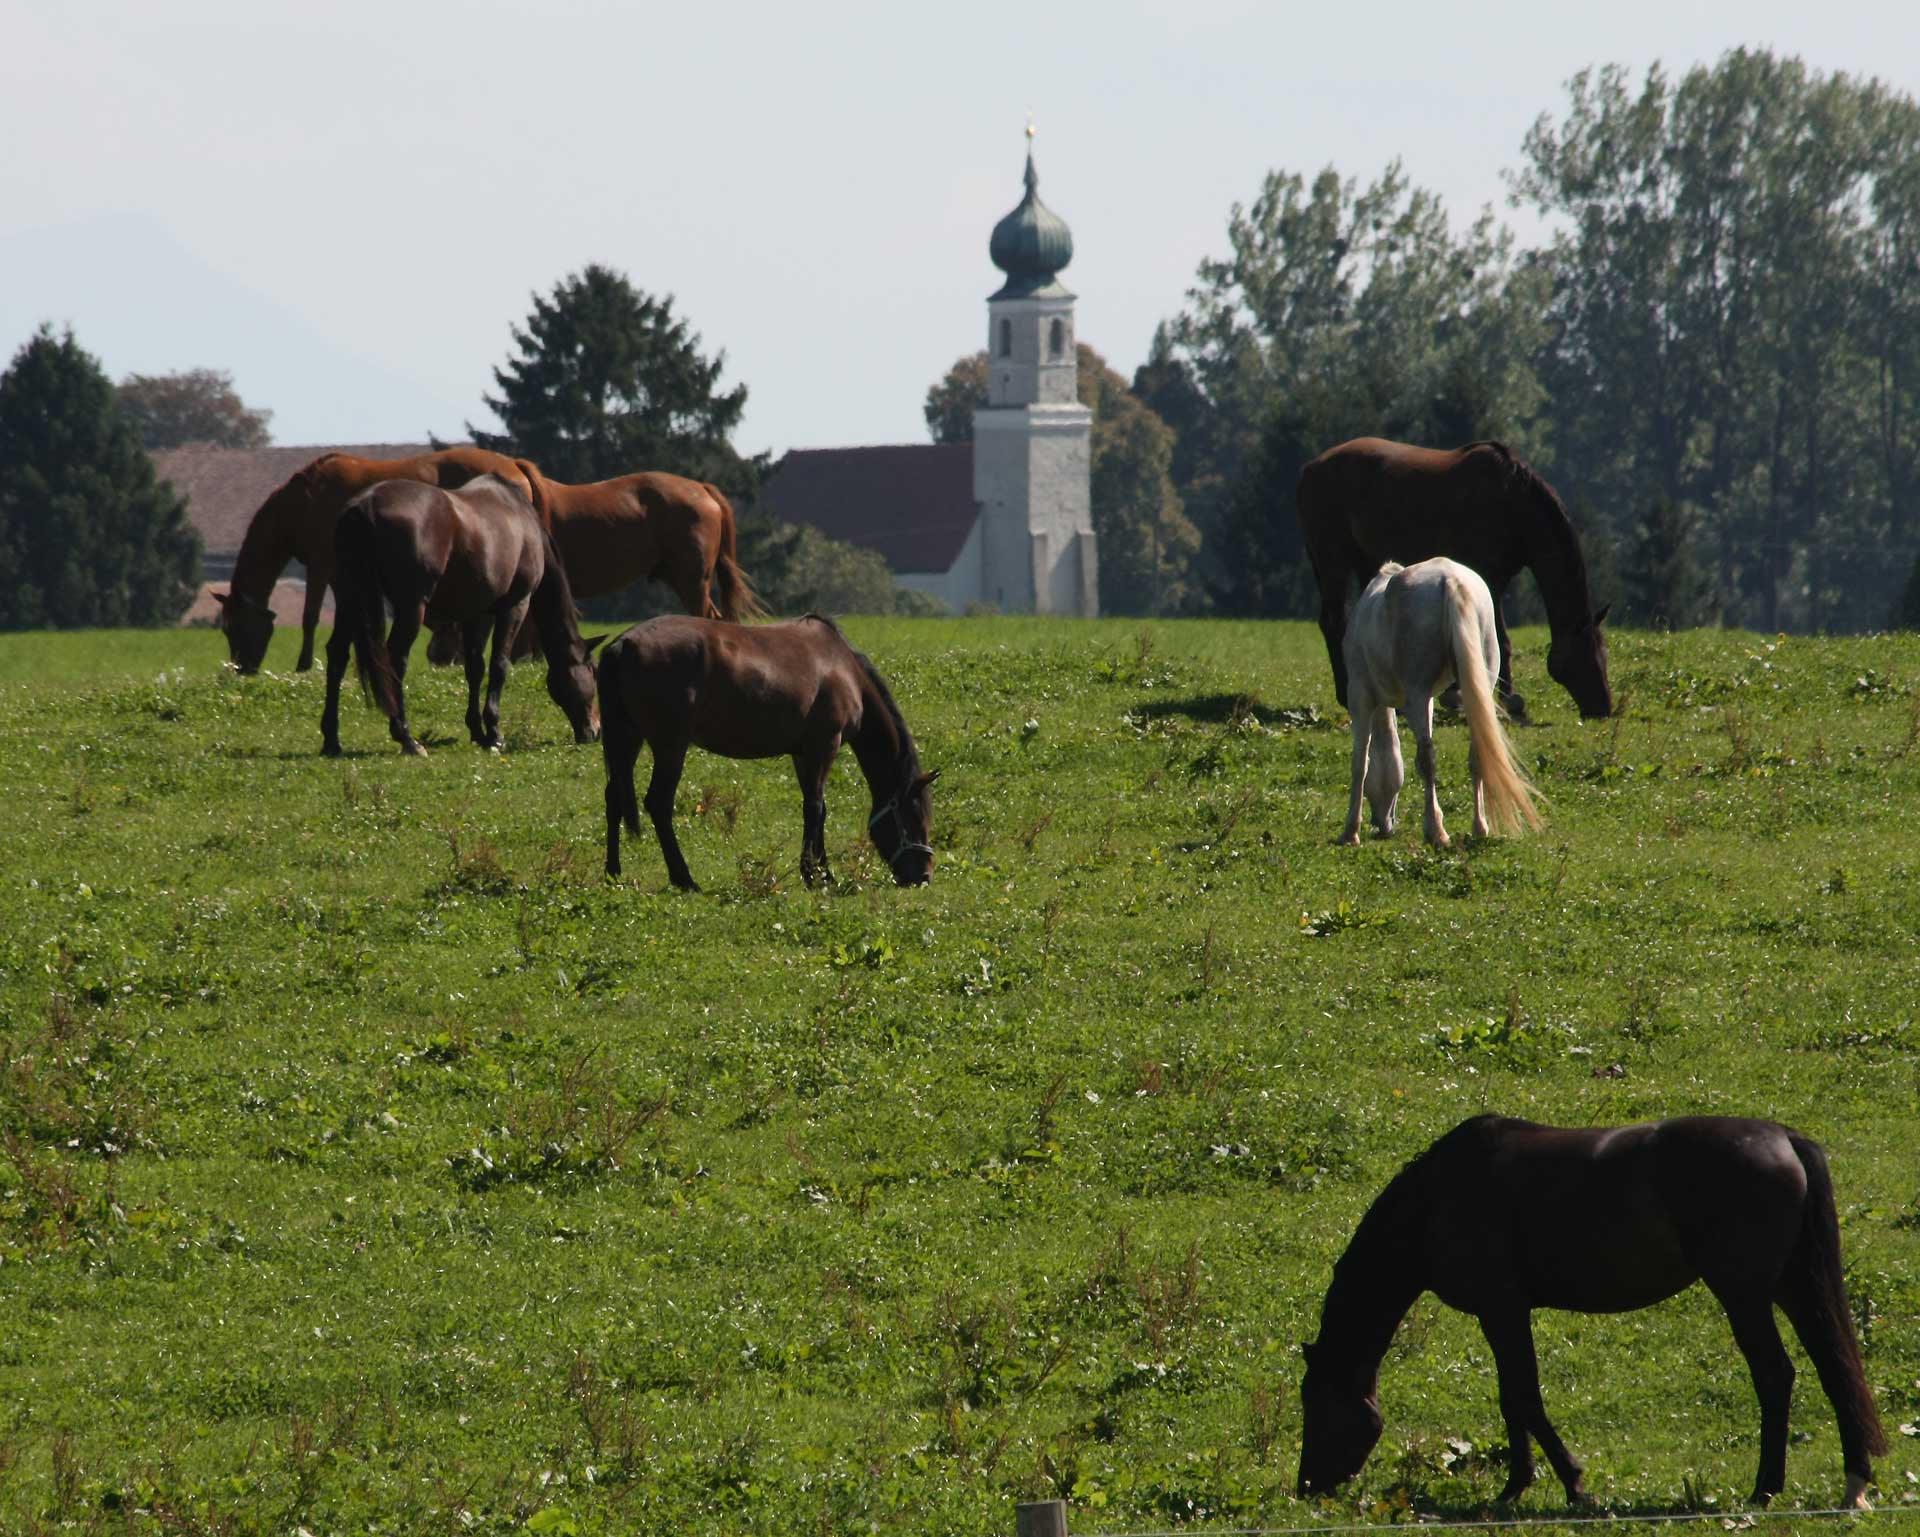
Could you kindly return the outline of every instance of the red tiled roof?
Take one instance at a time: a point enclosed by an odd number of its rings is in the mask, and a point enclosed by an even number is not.
[[[944,572],[953,566],[979,515],[972,488],[972,444],[908,445],[790,451],[779,461],[760,492],[756,508],[790,521],[809,524],[832,538],[878,552],[896,573]]]
[[[199,532],[209,557],[229,556],[238,549],[250,520],[268,496],[300,469],[327,452],[340,452],[373,459],[406,458],[431,451],[431,444],[388,444],[275,447],[246,450],[194,444],[152,453],[156,474],[189,498],[188,519]]]

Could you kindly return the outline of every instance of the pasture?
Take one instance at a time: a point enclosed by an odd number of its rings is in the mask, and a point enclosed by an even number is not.
[[[1577,1125],[1700,1112],[1779,1117],[1829,1150],[1854,1309],[1894,1449],[1877,1467],[1878,1530],[1919,1494],[1920,1280],[1920,640],[1614,635],[1615,719],[1586,723],[1544,673],[1545,631],[1515,634],[1515,679],[1537,722],[1515,737],[1547,800],[1544,833],[1433,852],[1420,845],[1416,776],[1394,840],[1341,849],[1349,737],[1311,624],[851,620],[845,626],[890,681],[936,785],[933,884],[898,890],[864,836],[866,793],[849,754],[828,789],[833,889],[800,886],[800,803],[790,764],[690,759],[676,809],[700,896],[672,892],[651,834],[627,842],[624,880],[602,880],[602,770],[525,667],[507,685],[502,756],[467,747],[457,669],[408,676],[426,761],[401,759],[377,714],[346,701],[343,761],[319,757],[320,675],[294,675],[284,634],[258,677],[235,676],[214,631],[0,637],[0,1528],[8,1531],[1012,1533],[1014,1499],[1068,1497],[1075,1533],[1398,1521],[1485,1512],[1505,1476],[1491,1359],[1474,1323],[1424,1298],[1382,1368],[1383,1440],[1360,1478],[1323,1502],[1295,1502],[1300,1361],[1335,1259],[1380,1186],[1443,1129],[1482,1109]],[[1536,1316],[1545,1401],[1603,1506],[1623,1516],[1740,1509],[1759,1443],[1754,1394],[1719,1307],[1700,1289],[1645,1313]],[[1842,1482],[1834,1417],[1793,1341],[1799,1371],[1784,1506],[1831,1506]],[[1465,834],[1464,729],[1438,731],[1441,803]],[[1547,1518],[1565,1509],[1548,1477],[1517,1508]]]

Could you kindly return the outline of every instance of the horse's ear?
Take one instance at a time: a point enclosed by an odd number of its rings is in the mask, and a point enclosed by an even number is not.
[[[221,591],[209,589],[209,595],[224,608],[232,601],[232,591]]]
[[[1610,602],[1594,614],[1592,622],[1596,628],[1603,624],[1610,610]]]
[[[605,632],[584,642],[584,654],[590,657],[597,648],[610,638],[611,632]]]
[[[915,790],[928,788],[939,778],[942,771],[937,769],[919,775],[915,783]]]

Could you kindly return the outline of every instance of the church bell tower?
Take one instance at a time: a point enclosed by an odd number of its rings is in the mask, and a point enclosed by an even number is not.
[[[989,298],[988,403],[974,413],[974,496],[981,509],[983,596],[1003,611],[1093,616],[1098,612],[1096,550],[1090,510],[1090,444],[1092,412],[1078,402],[1073,294],[1057,280],[1073,253],[1071,230],[1039,200],[1029,124],[1024,198],[992,231],[989,255],[1006,280]]]

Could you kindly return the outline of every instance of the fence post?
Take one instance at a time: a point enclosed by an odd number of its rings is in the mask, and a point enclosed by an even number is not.
[[[1065,1500],[1054,1499],[1016,1505],[1016,1537],[1068,1537]]]

